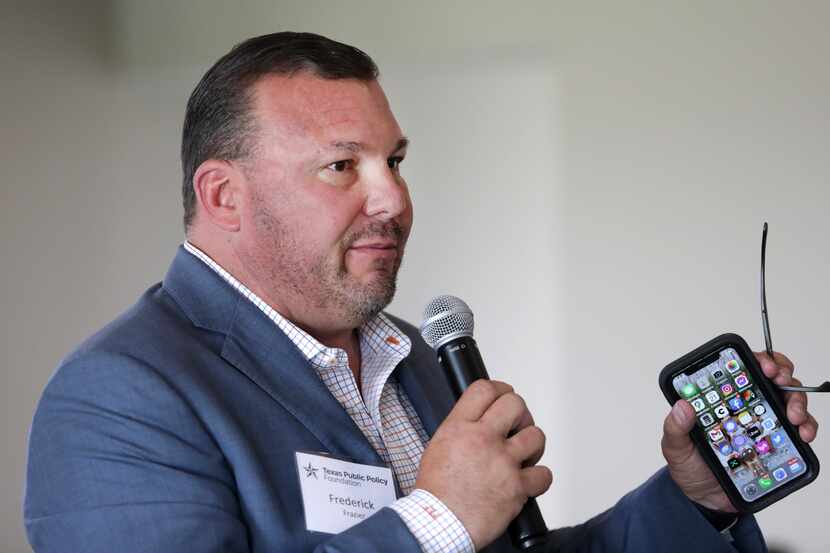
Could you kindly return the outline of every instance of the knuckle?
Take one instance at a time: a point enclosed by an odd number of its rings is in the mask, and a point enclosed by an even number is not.
[[[517,403],[522,409],[524,411],[528,411],[528,409],[526,401],[522,396],[514,392],[513,395],[514,396]]]
[[[518,449],[523,455],[527,453],[527,451],[534,448],[536,444],[536,439],[529,429],[525,429],[509,439],[513,440]]]
[[[480,379],[475,381],[468,387],[467,392],[474,395],[478,395],[486,399],[493,401],[497,396],[496,385],[488,380]]]
[[[513,387],[509,384],[503,381],[499,380],[492,379],[488,381],[495,385],[500,386],[512,391]]]
[[[543,447],[546,442],[546,436],[544,432],[539,427],[534,425],[527,428],[526,431],[528,434],[528,439],[531,445],[537,447]]]
[[[523,412],[527,411],[527,406],[525,400],[521,396],[514,392],[510,392],[505,395],[505,401],[508,401],[512,409],[518,412]]]

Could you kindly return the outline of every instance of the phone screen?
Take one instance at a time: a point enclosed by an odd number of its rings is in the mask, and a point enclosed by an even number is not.
[[[690,402],[696,412],[697,423],[704,431],[707,441],[744,500],[750,503],[806,473],[806,463],[793,443],[792,438],[781,425],[774,411],[755,382],[735,349],[728,347],[704,361],[674,376],[672,383],[679,396]]]

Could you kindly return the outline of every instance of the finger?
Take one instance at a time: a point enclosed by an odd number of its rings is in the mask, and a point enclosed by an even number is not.
[[[459,399],[448,417],[458,417],[467,421],[478,421],[486,411],[498,398],[507,393],[512,392],[513,388],[504,382],[480,379],[472,383],[462,395]]]
[[[779,364],[765,352],[755,352],[755,356],[761,366],[762,370],[767,377],[780,385],[787,383],[792,375],[794,369],[791,362],[783,354],[778,354],[782,360],[786,360],[786,363]]]
[[[799,426],[799,435],[803,441],[808,443],[813,441],[816,438],[819,425],[815,418],[811,414],[807,414],[807,422]]]
[[[546,438],[544,433],[538,426],[528,426],[507,440],[506,445],[507,451],[510,456],[525,467],[535,465],[541,458],[545,449]]]
[[[790,422],[795,425],[801,425],[807,421],[808,413],[807,409],[808,399],[806,393],[802,392],[788,392],[786,395],[786,406],[787,417]],[[791,379],[791,383],[798,386],[802,385],[799,379]]]
[[[677,400],[664,422],[662,445],[664,454],[669,462],[682,462],[695,450],[689,434],[695,423],[695,417],[693,409],[686,400]]]
[[[505,437],[509,435],[511,431],[520,430],[532,424],[533,420],[527,408],[525,401],[517,394],[510,392],[502,395],[493,403],[490,405],[480,419],[487,426],[501,435]]]
[[[794,373],[794,364],[787,356],[782,353],[778,352],[773,352],[773,360],[781,367],[788,370],[791,375]]]
[[[551,470],[547,467],[542,465],[535,465],[521,470],[520,476],[525,495],[529,497],[536,497],[548,490],[552,483],[553,477]]]

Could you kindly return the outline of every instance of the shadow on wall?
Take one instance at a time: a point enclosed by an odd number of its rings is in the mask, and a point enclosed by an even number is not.
[[[795,550],[786,544],[773,543],[768,545],[768,553],[796,553]]]

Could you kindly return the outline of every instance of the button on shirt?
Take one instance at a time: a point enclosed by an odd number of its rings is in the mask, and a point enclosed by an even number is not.
[[[474,552],[470,536],[455,515],[439,500],[427,491],[414,488],[418,468],[428,437],[413,406],[392,373],[397,366],[411,351],[411,341],[382,313],[364,324],[359,330],[361,357],[361,382],[359,388],[349,366],[347,353],[339,348],[329,348],[283,317],[203,252],[186,241],[183,247],[207,265],[256,306],[297,346],[328,389],[349,415],[380,457],[390,465],[400,488],[406,495],[389,506],[399,515],[419,543],[423,552]]]

